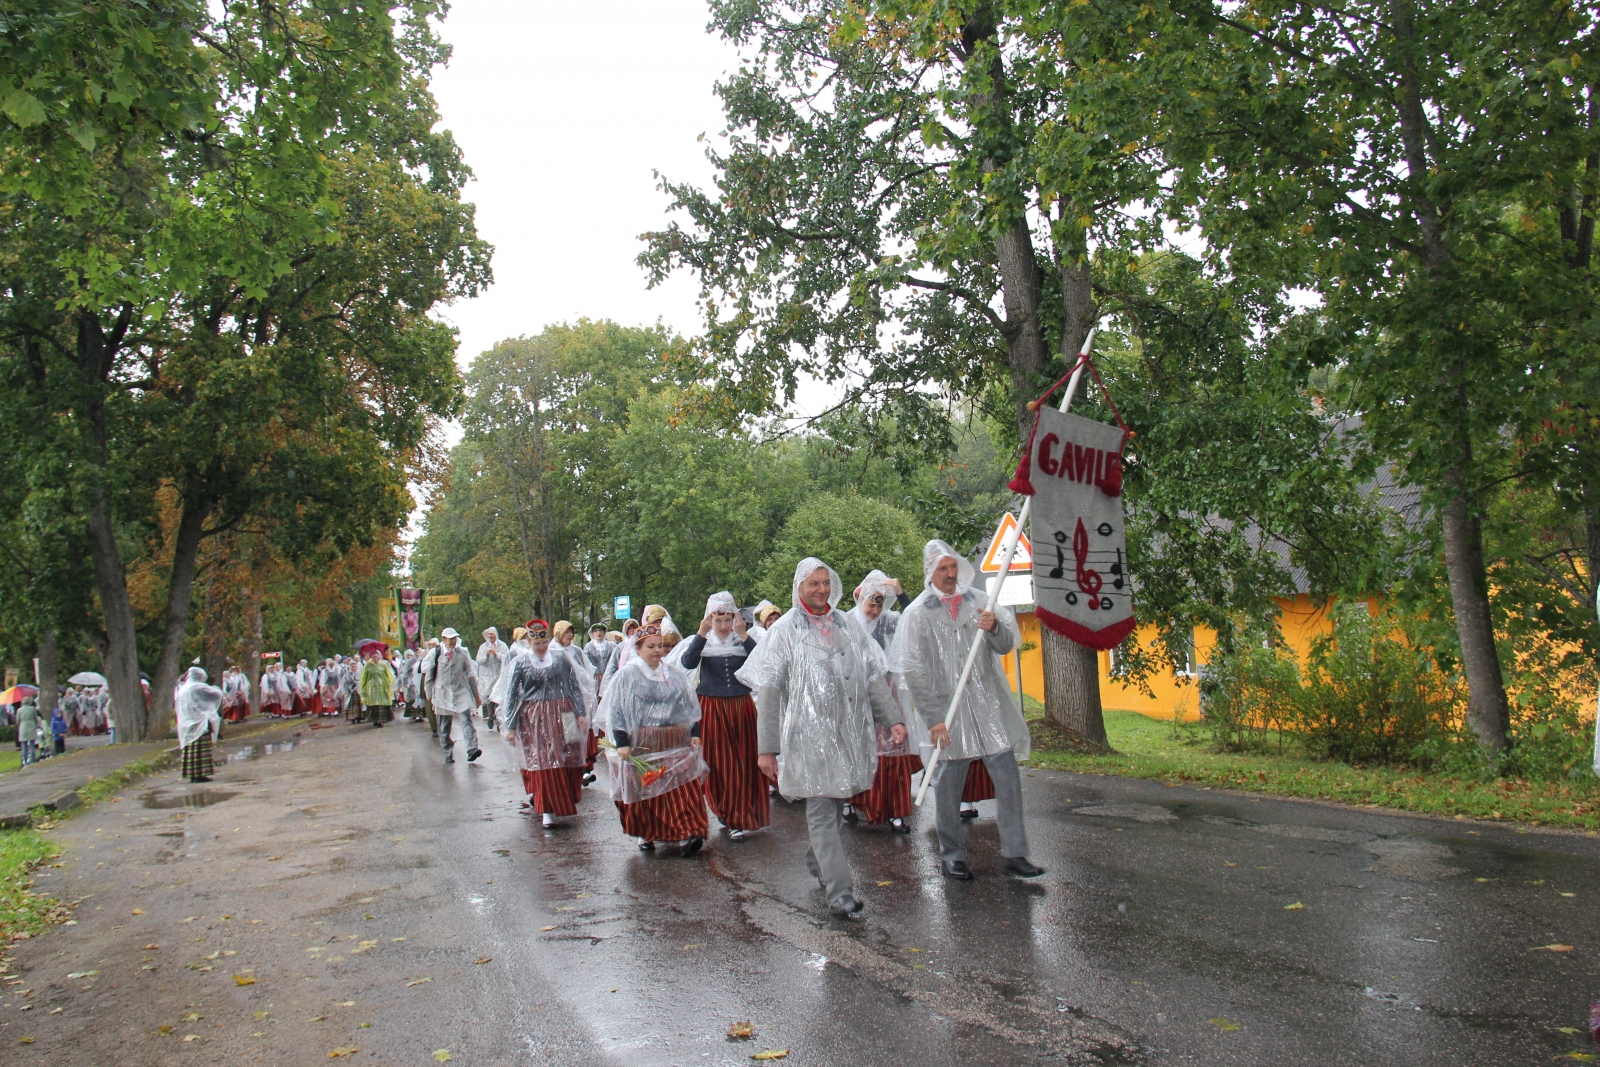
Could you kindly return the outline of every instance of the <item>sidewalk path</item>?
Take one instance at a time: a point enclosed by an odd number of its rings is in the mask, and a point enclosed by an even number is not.
[[[176,747],[175,741],[167,739],[134,744],[108,744],[88,745],[75,751],[70,747],[73,741],[88,740],[72,738],[66,754],[49,758],[0,776],[0,818],[24,814],[29,810],[64,792],[77,790],[92,780],[112,773],[131,763]],[[224,744],[282,725],[280,720],[249,720],[243,723],[229,724],[224,731]]]

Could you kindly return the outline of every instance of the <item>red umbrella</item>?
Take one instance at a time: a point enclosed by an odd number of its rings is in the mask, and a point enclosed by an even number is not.
[[[361,639],[355,642],[354,647],[355,654],[359,657],[365,657],[370,649],[374,648],[381,649],[387,648],[386,644],[381,641],[373,639]]]

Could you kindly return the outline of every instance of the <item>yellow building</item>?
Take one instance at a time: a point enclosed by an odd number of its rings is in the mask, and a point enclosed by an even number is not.
[[[1195,630],[1191,660],[1183,670],[1168,670],[1149,681],[1153,696],[1111,677],[1113,652],[1099,652],[1101,698],[1104,709],[1130,711],[1165,720],[1193,721],[1199,718],[1198,669],[1208,660],[1216,635],[1207,628]],[[1302,593],[1290,598],[1276,598],[1280,611],[1279,625],[1285,644],[1294,650],[1302,664],[1306,663],[1313,639],[1332,632],[1331,604],[1315,605],[1307,594]],[[1033,612],[1018,612],[1017,617],[1025,646],[1032,646],[1021,654],[1023,691],[1030,697],[1043,703],[1044,689],[1039,624]],[[1137,639],[1148,647],[1156,642],[1156,629],[1146,625],[1135,632]],[[1008,680],[1016,691],[1016,656],[1005,657]]]

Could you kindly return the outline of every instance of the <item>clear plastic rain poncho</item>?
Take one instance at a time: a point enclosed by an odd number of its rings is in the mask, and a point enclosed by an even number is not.
[[[889,653],[888,667],[902,682],[925,726],[944,722],[955,687],[978,630],[977,617],[988,599],[971,587],[974,568],[949,545],[937,539],[928,542],[924,554],[925,589],[902,614],[895,639]],[[1027,726],[1012,697],[1000,658],[1021,644],[1014,613],[1003,606],[995,611],[999,625],[993,634],[986,634],[950,728],[951,744],[942,757],[959,761],[1012,750],[1019,761],[1029,756],[1030,742]],[[932,574],[940,560],[947,557],[959,561],[956,591],[948,599],[932,586]]]
[[[900,720],[887,689],[881,651],[850,617],[836,608],[843,586],[836,572],[814,556],[799,563],[792,584],[793,607],[775,622],[735,677],[761,697],[764,690],[773,690],[779,701],[778,791],[789,798],[820,797],[847,798],[871,788],[877,762],[875,723],[890,725]],[[800,603],[799,586],[804,579],[825,568],[830,576],[829,612],[815,616]]]
[[[648,800],[702,779],[709,772],[698,748],[691,743],[692,727],[700,720],[701,708],[686,671],[663,661],[653,670],[638,655],[611,677],[600,712],[607,723],[613,745],[621,744],[619,730],[631,748],[629,758],[622,758],[613,747],[606,749],[613,799],[627,804]]]
[[[700,653],[701,658],[734,656],[744,657],[748,654],[735,628],[725,636],[719,634],[714,624],[704,639],[704,645]],[[738,612],[737,603],[729,591],[719,591],[708,598],[706,605],[705,615],[710,616],[719,613],[729,614]]]
[[[586,672],[575,669],[572,659],[552,645],[541,658],[530,649],[513,654],[505,665],[506,687],[501,711],[505,734],[520,768],[533,771],[580,767],[585,765],[589,721],[593,713],[593,692]]]
[[[341,668],[330,658],[318,672],[318,687],[322,702],[322,713],[327,714],[337,713],[344,705],[344,694],[341,682]]]
[[[853,598],[855,602],[850,614],[880,648],[886,650],[890,647],[901,615],[890,607],[895,598],[892,581],[882,570],[873,569],[854,590]],[[874,618],[868,618],[863,608],[863,601],[875,595],[883,598],[882,611]]]
[[[220,688],[207,684],[205,671],[198,667],[190,667],[176,695],[176,717],[180,746],[187,746],[202,736],[209,727],[213,741],[217,737],[221,727],[220,711],[224,694]]]
[[[491,694],[491,699],[505,665],[508,648],[506,644],[498,639],[498,633],[496,627],[488,627],[482,633],[484,640],[477,649],[474,660],[480,693]]]

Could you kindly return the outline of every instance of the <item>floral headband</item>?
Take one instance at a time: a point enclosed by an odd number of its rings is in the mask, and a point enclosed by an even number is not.
[[[652,636],[662,636],[663,632],[660,626],[652,623],[641,626],[639,629],[635,630],[633,635],[637,644]]]

